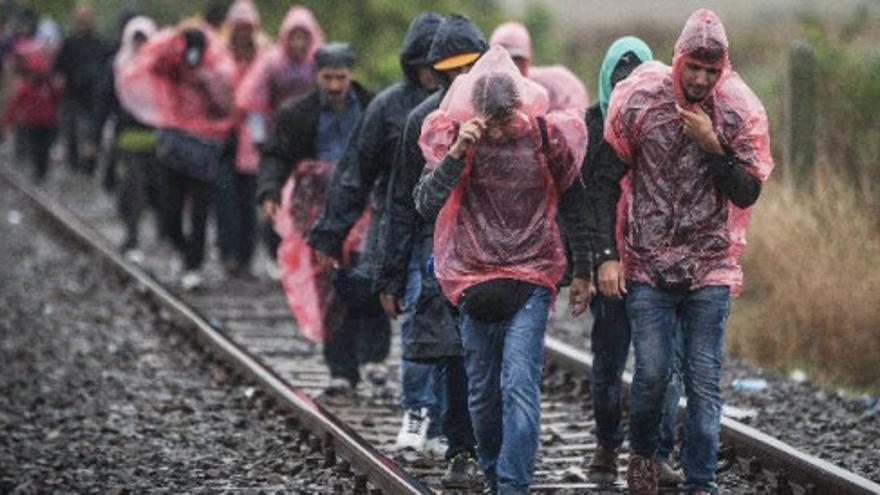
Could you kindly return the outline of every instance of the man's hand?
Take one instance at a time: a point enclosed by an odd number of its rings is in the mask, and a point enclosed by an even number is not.
[[[707,152],[722,155],[724,151],[713,129],[711,118],[705,113],[701,107],[697,106],[695,111],[689,111],[676,104],[676,109],[680,118],[682,119],[685,134],[695,140],[702,149]]]
[[[622,266],[620,262],[616,260],[608,260],[601,264],[598,271],[598,284],[600,292],[606,297],[617,299],[622,299],[627,292],[625,274]]]
[[[265,199],[262,203],[262,209],[264,213],[269,219],[273,219],[277,213],[279,208],[279,204],[275,201],[271,199]]]
[[[315,260],[318,266],[322,271],[330,269],[339,267],[339,263],[336,259],[324,252],[319,250],[315,249]]]
[[[589,280],[578,277],[573,278],[569,288],[569,293],[570,297],[569,304],[572,316],[576,317],[584,313],[589,305],[591,297],[591,285]]]
[[[449,154],[454,158],[459,160],[463,158],[469,146],[477,142],[481,137],[486,128],[485,121],[479,117],[475,117],[460,126],[457,139],[450,149]]]
[[[385,293],[380,293],[380,302],[383,309],[388,318],[392,320],[396,320],[397,316],[403,313],[403,301],[394,295]]]

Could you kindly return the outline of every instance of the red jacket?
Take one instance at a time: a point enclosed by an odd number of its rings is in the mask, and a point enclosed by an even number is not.
[[[48,79],[36,81],[22,79],[18,84],[7,106],[4,116],[4,125],[9,126],[17,124],[30,128],[49,128],[57,126],[58,112],[61,96],[58,90],[53,87]]]

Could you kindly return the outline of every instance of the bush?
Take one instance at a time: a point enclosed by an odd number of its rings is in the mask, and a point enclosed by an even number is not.
[[[728,333],[729,350],[735,354],[749,358],[764,366],[779,369],[804,368],[819,382],[875,392],[880,391],[880,238],[877,222],[880,204],[877,188],[868,180],[858,189],[839,171],[827,165],[818,169],[810,186],[800,190],[778,180],[769,183],[756,206],[743,263],[747,286],[741,298],[735,302]]]

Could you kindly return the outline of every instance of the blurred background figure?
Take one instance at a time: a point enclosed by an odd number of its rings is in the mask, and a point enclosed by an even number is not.
[[[90,5],[83,3],[76,8],[73,17],[73,31],[65,38],[55,61],[54,69],[64,90],[64,103],[62,111],[62,132],[65,142],[65,151],[67,164],[70,169],[88,175],[92,174],[96,165],[97,137],[93,134],[94,122],[93,112],[95,88],[101,68],[109,50],[108,45],[98,38],[94,31],[93,11]]]

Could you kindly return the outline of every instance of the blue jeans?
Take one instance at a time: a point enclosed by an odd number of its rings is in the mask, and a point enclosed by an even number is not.
[[[497,483],[499,493],[526,493],[532,481],[534,465],[539,444],[541,405],[541,382],[543,367],[543,343],[551,296],[548,289],[542,287],[535,290],[523,306],[508,320],[497,323],[487,323],[472,319],[463,310],[461,316],[461,331],[465,354],[465,364],[468,380],[468,403],[477,443],[477,453],[487,484]]]
[[[618,449],[626,436],[621,419],[621,380],[628,356],[631,339],[630,327],[624,300],[610,298],[597,294],[591,304],[591,312],[594,318],[593,328],[591,334],[591,349],[594,357],[590,384],[593,409],[596,422],[596,434],[598,443],[607,449]],[[674,447],[681,379],[679,353],[676,353],[672,376],[665,395],[659,434],[659,442],[656,456],[664,460],[668,460]]]
[[[724,332],[730,308],[729,288],[725,286],[712,286],[690,291],[673,291],[657,289],[645,284],[631,284],[626,304],[632,330],[636,361],[636,370],[631,391],[630,429],[632,449],[643,456],[655,455],[658,448],[658,428],[663,406],[663,399],[675,359],[677,331],[681,332],[682,367],[688,402],[685,425],[685,437],[682,462],[686,478],[684,490],[705,490],[715,493],[717,489],[714,480],[717,463],[722,402],[720,387],[720,376],[723,357]]]
[[[435,364],[418,362],[401,359],[401,376],[402,390],[401,405],[405,410],[429,408],[430,423],[428,433],[429,439],[438,436],[442,433],[445,396],[441,368]],[[421,286],[421,279],[420,252],[418,245],[413,249],[407,270],[407,279],[401,327],[401,343],[405,342],[412,331],[412,321],[415,314],[415,308]]]

